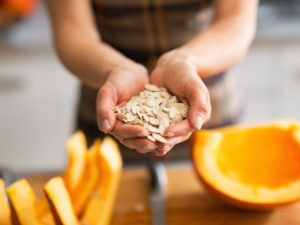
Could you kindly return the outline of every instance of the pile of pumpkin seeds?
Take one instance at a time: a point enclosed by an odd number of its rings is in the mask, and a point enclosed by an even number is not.
[[[170,125],[181,121],[187,117],[189,110],[189,106],[184,102],[180,102],[177,97],[170,94],[165,88],[156,86],[151,84],[147,84],[144,91],[140,92],[138,96],[134,96],[122,107],[116,106],[115,110],[115,114],[116,118],[128,124],[144,126],[149,132],[148,139],[154,142],[156,141],[164,143],[167,143],[167,140],[163,137],[165,129]]]

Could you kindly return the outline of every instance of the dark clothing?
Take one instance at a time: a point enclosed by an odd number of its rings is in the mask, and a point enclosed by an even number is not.
[[[212,1],[204,0],[94,0],[93,3],[95,18],[102,40],[110,45],[131,59],[144,65],[151,71],[155,65],[156,59],[165,52],[173,49],[182,45],[206,28],[209,24],[212,12]],[[239,106],[235,89],[228,72],[225,72],[203,80],[207,87],[210,94],[212,109],[212,113],[210,121],[204,125],[204,128],[212,128],[232,124],[237,121],[239,114]],[[77,128],[84,131],[89,141],[93,141],[97,137],[102,137],[105,135],[99,131],[96,121],[96,110],[95,105],[97,90],[88,87],[83,85],[81,88],[81,96],[78,115]],[[153,154],[140,154],[133,150],[122,147],[121,151],[124,161],[140,161],[162,159],[166,160],[173,159],[183,159],[189,157],[189,153],[187,143],[182,143],[170,151],[165,157],[158,157]]]

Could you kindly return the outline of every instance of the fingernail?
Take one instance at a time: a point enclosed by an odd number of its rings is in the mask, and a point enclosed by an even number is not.
[[[105,134],[107,133],[107,132],[110,128],[110,127],[109,123],[107,119],[105,119],[104,121],[103,119],[102,125],[102,129]]]
[[[200,130],[203,124],[203,119],[199,116],[197,116],[194,123],[194,127],[198,130]]]
[[[143,131],[139,133],[136,135],[139,137],[145,137],[149,135],[149,133],[147,131]]]
[[[176,134],[169,132],[163,136],[167,137],[171,137],[176,136],[174,135]]]
[[[153,146],[153,145],[148,144],[146,145],[142,148],[148,151],[157,149],[158,146],[156,145]]]

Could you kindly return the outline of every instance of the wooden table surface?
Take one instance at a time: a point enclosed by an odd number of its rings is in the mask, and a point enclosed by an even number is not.
[[[167,167],[168,179],[167,212],[167,217],[168,225],[261,225],[300,225],[300,202],[286,206],[270,212],[255,212],[239,210],[230,207],[219,202],[205,192],[192,168],[188,166],[182,167]],[[149,177],[146,169],[142,168],[129,168],[123,170],[122,176],[113,218],[112,225],[151,225],[150,209],[148,204],[149,188]],[[50,175],[28,175],[27,178],[35,190],[37,196],[42,196],[42,185],[48,180]]]

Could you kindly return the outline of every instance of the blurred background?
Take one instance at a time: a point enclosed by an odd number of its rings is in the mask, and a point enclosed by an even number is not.
[[[76,111],[76,102],[79,82],[62,66],[54,52],[51,41],[51,30],[44,3],[38,0],[32,0],[26,5],[18,5],[16,0],[14,5],[7,6],[7,10],[0,10],[0,168],[7,167],[17,171],[38,171],[61,170],[65,167],[65,140],[74,130],[74,122]],[[278,119],[295,119],[300,120],[300,106],[299,102],[300,92],[300,0],[261,0],[258,12],[257,34],[247,56],[244,61],[232,68],[239,90],[240,97],[244,107],[241,123],[248,123]],[[7,16],[5,12],[13,9],[18,11],[18,17]]]

